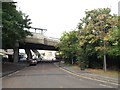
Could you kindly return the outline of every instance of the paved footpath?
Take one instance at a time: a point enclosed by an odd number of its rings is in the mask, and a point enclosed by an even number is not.
[[[28,66],[29,65],[28,62],[23,62],[13,63],[9,62],[6,62],[2,63],[2,76],[0,76],[1,77],[5,76],[18,70],[20,70]]]

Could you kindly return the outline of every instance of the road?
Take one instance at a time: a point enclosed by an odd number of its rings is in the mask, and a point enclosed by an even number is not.
[[[2,88],[118,88],[117,85],[114,85],[101,82],[93,80],[86,79],[82,77],[79,77],[75,75],[73,75],[63,70],[58,67],[53,63],[49,63],[45,62],[47,63],[38,63],[37,66],[30,66],[23,69],[7,76],[2,79]]]

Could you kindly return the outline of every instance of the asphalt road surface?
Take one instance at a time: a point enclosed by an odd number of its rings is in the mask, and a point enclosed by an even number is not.
[[[37,64],[37,66],[30,66],[23,69],[7,76],[2,79],[2,88],[118,88],[118,86],[116,85],[109,84],[93,80],[86,79],[81,77],[79,77],[75,75],[73,75],[63,70],[58,67],[53,63],[46,63],[48,62],[44,63],[45,62]]]

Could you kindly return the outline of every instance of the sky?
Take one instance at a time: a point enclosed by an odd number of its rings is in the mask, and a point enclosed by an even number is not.
[[[47,30],[44,34],[49,37],[60,38],[62,34],[64,31],[69,32],[69,31],[77,29],[77,26],[80,21],[84,16],[85,18],[85,11],[87,10],[91,10],[99,8],[111,8],[112,12],[110,13],[118,14],[118,1],[120,0],[13,0],[17,2],[17,9],[20,10],[27,15],[29,15],[29,19],[30,18],[32,23],[31,26],[34,27],[38,28],[47,29]]]

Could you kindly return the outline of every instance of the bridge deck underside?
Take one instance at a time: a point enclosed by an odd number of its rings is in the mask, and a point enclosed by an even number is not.
[[[53,50],[58,51],[58,49],[56,47],[48,45],[40,44],[27,43],[24,44],[20,43],[19,49],[25,49],[26,48],[31,49],[44,50]]]

